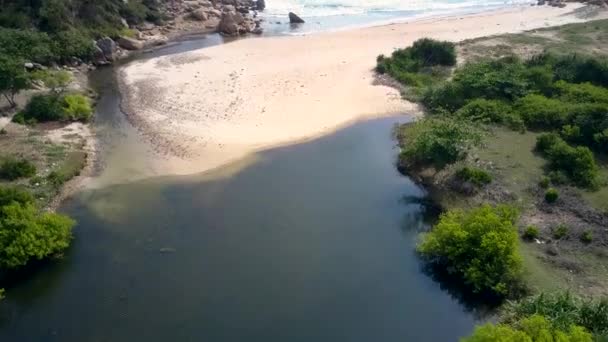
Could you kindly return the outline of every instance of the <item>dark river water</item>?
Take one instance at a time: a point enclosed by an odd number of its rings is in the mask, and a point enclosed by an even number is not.
[[[424,193],[407,178],[399,174],[394,165],[397,152],[391,134],[394,124],[408,119],[404,116],[362,122],[316,140],[262,152],[247,160],[197,176],[152,178],[109,185],[85,191],[66,202],[61,210],[77,219],[74,244],[62,260],[54,262],[8,289],[8,297],[0,305],[0,341],[252,341],[256,342],[291,341],[452,341],[471,332],[476,317],[423,272],[414,251],[417,234],[426,227],[422,207],[405,199],[422,197]],[[103,141],[107,141],[106,165],[100,173],[137,172],[140,155],[127,156],[140,148],[134,134],[117,108],[118,94],[109,69],[94,76],[94,83],[102,87],[97,124]],[[186,42],[155,54],[178,51],[198,42]],[[112,164],[113,155],[122,155],[123,165]]]

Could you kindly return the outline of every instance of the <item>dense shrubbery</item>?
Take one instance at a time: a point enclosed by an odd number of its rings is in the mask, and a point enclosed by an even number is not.
[[[42,63],[48,63],[54,60],[52,48],[53,43],[51,39],[46,33],[29,30],[8,29],[0,28],[0,55],[10,57],[24,61],[28,61]]]
[[[470,182],[478,186],[482,186],[491,183],[492,179],[492,175],[486,171],[478,168],[472,167],[463,167],[456,172],[456,176],[462,180]]]
[[[518,100],[515,104],[516,111],[520,114],[527,127],[539,129],[540,128],[559,128],[566,122],[568,114],[568,108],[563,102],[540,95],[530,94]]]
[[[420,87],[428,85],[437,80],[445,77],[446,73],[441,67],[451,66],[455,65],[456,61],[455,44],[448,42],[443,42],[425,38],[415,41],[412,47],[397,50],[392,53],[391,57],[386,57],[383,55],[378,56],[377,61],[376,71],[382,74],[386,73],[402,83],[414,87]]]
[[[493,341],[518,342],[535,342],[548,341],[581,342],[604,341],[608,340],[608,298],[597,300],[585,300],[575,297],[568,293],[555,293],[553,294],[542,294],[511,303],[507,306],[500,324],[488,324],[477,327],[471,337],[461,340],[465,342],[489,342]]]
[[[11,180],[15,180],[21,178],[25,178],[34,176],[36,172],[36,168],[34,164],[25,159],[20,159],[9,157],[0,161],[0,178]]]
[[[464,158],[471,147],[477,145],[481,142],[481,133],[469,124],[461,121],[445,118],[441,119],[435,118],[423,119],[405,127],[400,133],[400,137],[402,148],[401,157],[409,163],[420,165],[432,165],[439,168]]]
[[[0,9],[0,55],[10,56],[21,60],[46,64],[52,62],[65,62],[75,57],[87,60],[91,57],[94,50],[93,39],[103,36],[118,36],[123,27],[122,17],[126,18],[129,23],[138,24],[146,20],[154,22],[162,21],[162,17],[159,11],[160,1],[156,0],[98,0],[94,1],[84,0],[55,0],[41,1],[15,0],[10,4],[1,4]]]
[[[0,187],[0,269],[14,269],[25,265],[32,260],[39,260],[59,253],[68,247],[71,239],[71,232],[74,222],[68,217],[50,212],[40,213],[36,208],[32,196],[25,192],[17,189]]]
[[[569,145],[560,137],[553,133],[546,133],[540,135],[537,139],[536,149],[544,154],[549,161],[549,167],[554,170],[562,172],[569,178],[571,182],[580,186],[594,189],[599,185],[599,171],[592,152],[589,148],[582,146],[573,147]]]
[[[455,112],[455,115],[460,118],[464,118],[472,121],[486,123],[502,123],[510,114],[512,110],[510,106],[504,102],[496,100],[488,100],[483,98],[479,98],[471,101]]]
[[[455,70],[453,78],[445,82],[427,86],[421,92],[420,101],[432,113],[483,123],[493,123],[502,124],[517,130],[531,129],[559,131],[564,141],[558,144],[552,153],[547,153],[553,168],[559,170],[578,185],[593,188],[597,183],[594,156],[586,147],[601,152],[608,151],[608,63],[604,58],[571,56],[561,57],[544,54],[525,62],[515,57],[479,61],[467,64]],[[379,60],[379,67],[404,83],[419,86],[417,82],[403,81],[401,71],[407,71],[409,80],[417,80],[425,74],[420,71],[420,63],[412,57],[411,49],[397,50],[392,58]],[[582,146],[570,147],[566,142]]]
[[[468,211],[456,210],[449,211],[441,216],[439,221],[430,232],[423,235],[418,251],[428,260],[433,263],[444,266],[448,271],[461,278],[474,292],[483,293],[489,293],[500,296],[509,295],[518,284],[522,266],[518,248],[519,239],[514,224],[518,216],[517,211],[513,208],[505,206],[491,207],[487,205]]]
[[[511,325],[503,324],[494,324],[490,323],[476,327],[472,335],[469,337],[461,339],[461,342],[559,342],[594,342],[593,335],[584,328],[577,325],[573,325],[560,329],[556,328],[546,317],[539,315],[533,315]]]
[[[608,338],[608,298],[603,298],[599,300],[584,300],[574,296],[569,293],[556,293],[554,294],[542,294],[528,298],[512,303],[507,306],[504,320],[507,323],[512,323],[533,315],[541,315],[547,318],[553,327],[557,329],[564,330],[574,325],[583,327],[596,336],[598,341],[604,341],[600,337]]]
[[[90,101],[85,96],[78,94],[67,94],[63,95],[57,94],[49,94],[47,95],[37,95],[33,97],[27,105],[25,109],[13,118],[14,121],[20,123],[40,122],[55,121],[87,121],[92,114],[92,109]]]

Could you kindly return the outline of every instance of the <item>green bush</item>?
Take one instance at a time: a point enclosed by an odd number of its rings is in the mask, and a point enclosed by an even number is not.
[[[580,83],[589,82],[596,85],[608,87],[608,63],[605,57],[592,57],[577,55],[572,55],[570,56],[552,57],[553,61],[548,62],[552,65],[556,79],[574,83]]]
[[[14,269],[25,265],[32,260],[40,260],[58,253],[66,249],[69,245],[71,238],[71,230],[74,225],[74,221],[65,216],[49,212],[41,213],[31,204],[22,205],[17,203],[13,203],[0,207],[0,269]]]
[[[522,266],[518,246],[519,241],[514,223],[518,216],[517,211],[511,207],[503,206],[493,207],[485,205],[468,211],[458,210],[451,210],[441,216],[438,222],[429,233],[423,235],[418,250],[429,262],[444,266],[451,273],[462,278],[467,285],[475,292],[487,292],[502,296],[510,294],[519,280]]]
[[[454,120],[447,118],[428,118],[417,121],[413,124],[403,126],[399,135],[402,149],[400,158],[411,163],[421,165],[432,165],[439,168],[464,158],[471,147],[481,144],[481,133],[473,127],[465,122]]]
[[[568,329],[570,326],[577,325],[583,327],[597,336],[608,335],[608,298],[602,298],[598,300],[585,300],[574,296],[567,292],[548,294],[544,293],[514,302],[507,305],[503,316],[506,323],[512,323],[533,315],[541,315],[547,318],[553,327],[560,330]]]
[[[521,116],[527,127],[539,129],[540,128],[544,129],[557,128],[561,127],[566,122],[568,115],[568,107],[564,102],[555,99],[551,99],[541,95],[530,94],[517,101],[515,105],[515,109]]]
[[[566,342],[594,342],[593,335],[587,331],[584,327],[573,325],[569,326],[564,329],[558,329],[551,324],[550,320],[543,316],[539,315],[533,315],[511,325],[490,323],[476,327],[472,335],[469,337],[461,339],[461,342],[551,342],[555,341]]]
[[[580,239],[582,242],[587,244],[592,242],[593,240],[593,235],[591,231],[590,230],[586,230],[581,234]]]
[[[36,168],[34,164],[25,159],[19,158],[8,157],[0,162],[0,178],[11,180],[15,180],[21,178],[28,178],[34,176],[36,173]]]
[[[589,148],[582,146],[573,147],[567,144],[559,135],[552,133],[541,134],[537,139],[536,149],[544,154],[549,161],[549,165],[552,169],[563,173],[575,184],[582,187],[593,189],[597,188],[599,181],[599,169],[595,161],[594,156]]]
[[[472,121],[486,123],[501,123],[506,121],[506,117],[511,115],[511,109],[509,105],[501,101],[493,100],[488,100],[481,98],[470,101],[454,113],[458,117],[467,119]]]
[[[559,195],[558,191],[554,188],[549,188],[545,193],[545,201],[548,203],[555,203],[557,200],[559,196]]]
[[[421,62],[423,66],[436,66],[434,65],[453,66],[456,64],[456,55],[455,44],[447,41],[439,41],[427,38],[422,38],[414,42],[411,48],[410,53],[413,58]]]
[[[52,121],[86,121],[92,116],[92,109],[90,101],[85,96],[78,94],[67,94],[63,95],[54,93],[47,95],[34,95],[20,116],[18,116],[18,120],[43,122]]]
[[[559,96],[561,100],[574,103],[593,103],[608,104],[608,89],[594,85],[590,83],[573,84],[562,81],[559,81],[554,84],[554,90],[557,96]]]
[[[569,231],[568,227],[567,226],[563,224],[560,224],[553,228],[553,237],[556,239],[561,239],[567,236]]]
[[[14,187],[8,187],[0,186],[0,207],[15,203],[22,205],[33,204],[35,200],[32,195],[28,192],[18,188]]]
[[[463,167],[456,172],[456,176],[462,180],[470,182],[478,186],[482,186],[491,183],[492,179],[491,174],[484,170],[478,168],[470,167]]]
[[[546,189],[550,186],[550,182],[551,182],[550,178],[546,176],[543,176],[540,181],[539,184],[540,187],[544,189]]]
[[[63,119],[63,110],[60,96],[55,94],[49,95],[37,95],[33,96],[22,112],[23,117],[26,122],[32,120],[41,122],[54,121],[58,121]]]
[[[539,228],[533,225],[526,227],[525,231],[524,229],[523,237],[528,240],[532,240],[537,239],[540,235],[540,233]]]
[[[579,130],[575,132],[562,132],[562,134],[567,133],[576,133],[576,135],[568,136],[563,136],[566,140],[589,147],[601,152],[608,150],[608,119],[606,119],[606,113],[608,113],[608,104],[588,103],[580,103],[570,106],[570,124],[573,129]]]
[[[66,176],[61,173],[57,171],[51,171],[47,176],[47,181],[52,185],[57,188],[64,184],[66,181]]]
[[[436,113],[442,111],[454,112],[466,104],[463,88],[460,84],[453,82],[445,82],[438,85],[428,87],[424,91],[420,100],[427,110],[433,113]]]
[[[463,92],[464,99],[475,99],[480,98],[513,101],[527,94],[530,90],[530,86],[525,77],[525,73],[526,69],[524,65],[519,59],[512,57],[508,57],[495,60],[486,60],[467,64],[461,68],[457,69],[454,75],[453,82],[459,85]]]
[[[78,121],[88,121],[90,118],[93,112],[91,104],[88,98],[82,95],[78,94],[68,94],[63,97],[63,120]]]
[[[441,42],[425,38],[414,42],[413,46],[403,49],[395,50],[389,58],[383,55],[377,56],[377,62],[376,71],[381,74],[388,74],[400,83],[415,88],[422,88],[430,85],[440,80],[445,79],[448,75],[444,68],[454,65],[456,60],[454,44],[447,42]]]

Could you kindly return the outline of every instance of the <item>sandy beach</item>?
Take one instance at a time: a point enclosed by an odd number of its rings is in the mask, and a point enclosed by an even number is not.
[[[373,84],[376,56],[409,45],[418,38],[425,37],[454,41],[504,33],[511,33],[581,21],[572,11],[581,5],[569,4],[566,8],[542,7],[519,7],[489,13],[422,20],[414,22],[309,35],[253,38],[194,51],[130,63],[121,69],[121,90],[124,95],[123,108],[140,132],[151,142],[159,157],[158,174],[190,174],[206,171],[261,149],[311,138],[324,134],[357,120],[403,113],[415,115],[418,111],[414,105],[403,100],[395,89]]]

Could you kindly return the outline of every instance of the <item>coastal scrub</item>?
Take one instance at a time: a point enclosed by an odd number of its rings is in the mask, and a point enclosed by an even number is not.
[[[494,207],[485,205],[480,207],[467,210],[451,210],[441,215],[439,221],[430,232],[423,234],[418,249],[419,253],[429,262],[444,267],[450,273],[463,279],[466,284],[476,293],[488,293],[502,297],[512,294],[518,285],[521,274],[522,263],[518,248],[519,240],[514,224],[518,217],[517,209],[507,206],[500,206]]]

